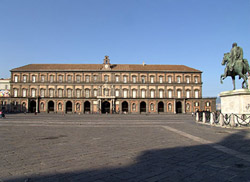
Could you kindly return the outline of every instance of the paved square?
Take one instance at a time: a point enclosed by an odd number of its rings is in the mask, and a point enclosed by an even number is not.
[[[14,114],[0,120],[0,181],[18,181],[22,182],[51,181],[65,182],[84,181],[108,182],[113,181],[241,181],[250,181],[250,130],[235,130],[211,127],[197,124],[190,115],[73,115],[41,114],[37,115],[25,114]]]

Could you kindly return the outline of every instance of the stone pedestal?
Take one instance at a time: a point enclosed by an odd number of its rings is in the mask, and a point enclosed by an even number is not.
[[[250,114],[250,90],[248,89],[239,89],[237,90],[228,91],[222,92],[220,93],[221,101],[221,113],[226,114],[231,114],[231,113],[239,115],[245,114],[248,115]]]

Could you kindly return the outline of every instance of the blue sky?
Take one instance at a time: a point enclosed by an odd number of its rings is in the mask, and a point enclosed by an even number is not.
[[[0,60],[1,64],[0,71],[0,77],[10,77],[10,69],[32,63],[86,63],[101,64],[105,55],[109,55],[112,64],[142,64],[143,60],[147,64],[173,64],[186,65],[203,71],[203,97],[216,97],[220,92],[232,89],[231,78],[227,78],[222,86],[219,81],[220,75],[225,71],[221,63],[224,53],[230,51],[233,41],[243,48],[245,58],[250,60],[250,0],[211,0],[207,1],[195,0],[21,0],[0,0]],[[240,88],[241,81],[237,80],[237,88]]]

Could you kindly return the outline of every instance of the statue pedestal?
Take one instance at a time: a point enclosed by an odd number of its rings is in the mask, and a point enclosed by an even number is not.
[[[248,89],[237,89],[239,90],[235,90],[229,91],[221,92],[219,96],[221,97],[221,113],[224,114],[231,114],[231,113],[239,115],[245,114],[248,115],[250,114],[250,90]]]

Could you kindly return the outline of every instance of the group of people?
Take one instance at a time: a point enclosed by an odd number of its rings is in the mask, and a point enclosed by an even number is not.
[[[0,110],[0,118],[5,118],[5,116],[4,112]]]

